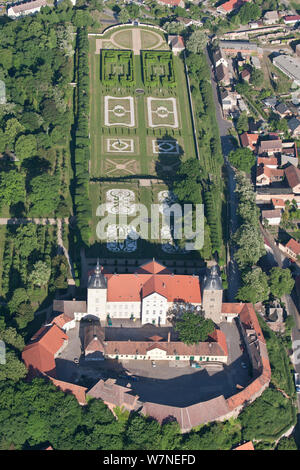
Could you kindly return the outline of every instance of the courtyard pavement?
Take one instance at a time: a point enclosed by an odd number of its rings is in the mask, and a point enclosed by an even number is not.
[[[81,354],[81,342],[79,338],[79,324],[67,333],[69,337],[69,343],[56,360],[57,370],[57,379],[73,382],[91,388],[99,379],[116,378],[118,384],[124,386],[131,386],[134,393],[138,395],[142,401],[148,401],[175,406],[188,406],[201,401],[205,401],[221,395],[227,398],[240,390],[250,382],[248,367],[243,369],[242,362],[249,366],[249,360],[246,352],[242,352],[240,346],[243,342],[235,322],[231,323],[221,323],[220,328],[226,335],[229,354],[228,365],[209,363],[204,363],[201,369],[192,368],[187,362],[175,362],[156,361],[156,367],[153,367],[151,361],[139,361],[133,360],[120,363],[114,360],[94,361],[86,361]],[[150,325],[141,329],[133,328],[105,328],[109,338],[140,340],[156,334],[166,338],[169,328],[159,328]],[[80,358],[79,364],[74,364],[74,358]],[[131,378],[132,374],[137,378]],[[82,326],[80,336],[82,335]]]

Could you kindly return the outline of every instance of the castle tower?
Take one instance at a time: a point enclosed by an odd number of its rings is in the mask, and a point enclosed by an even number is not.
[[[204,278],[202,298],[202,304],[205,315],[205,318],[209,318],[213,320],[217,324],[221,322],[222,299],[223,295],[222,281],[217,267],[215,264],[210,270],[209,274]]]
[[[97,264],[93,274],[89,276],[88,280],[87,295],[87,314],[99,317],[100,320],[106,320],[106,313],[107,291],[107,281],[103,273],[102,269],[104,268],[100,267],[99,260],[97,260]]]

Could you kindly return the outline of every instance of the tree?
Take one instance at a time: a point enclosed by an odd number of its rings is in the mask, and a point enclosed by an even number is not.
[[[16,382],[23,378],[27,375],[27,371],[26,367],[23,362],[19,360],[13,350],[7,347],[6,346],[5,364],[0,364],[0,381],[12,380],[12,381]]]
[[[41,260],[34,264],[33,270],[29,277],[29,280],[35,285],[40,286],[38,287],[43,287],[48,283],[51,273],[51,268],[44,262]]]
[[[237,150],[233,151],[230,152],[229,156],[229,160],[232,165],[236,168],[249,174],[256,161],[256,158],[253,152],[248,148],[238,148]]]
[[[291,437],[284,437],[280,439],[275,450],[298,450],[295,440],[293,436],[289,436]]]
[[[207,36],[202,30],[198,29],[197,30],[193,32],[188,40],[187,39],[186,45],[186,49],[190,52],[195,53],[199,53],[203,51],[206,45],[208,40]]]
[[[30,135],[21,135],[17,140],[15,146],[15,150],[16,156],[21,160],[25,160],[23,159],[28,158],[35,155],[37,150],[37,144],[36,139],[34,135],[28,134]]]
[[[256,68],[253,68],[251,72],[250,83],[254,85],[255,87],[259,87],[263,84],[264,76],[263,72],[260,70]]]
[[[198,160],[194,159],[189,159],[182,163],[181,163],[179,168],[176,174],[176,180],[174,184],[173,191],[177,198],[179,202],[186,203],[195,203],[193,204],[201,203],[201,189],[200,185],[201,181],[201,173],[200,164]]]
[[[238,16],[242,24],[246,24],[250,21],[255,20],[261,17],[262,12],[258,5],[257,5],[253,3],[246,3],[242,5],[243,6],[239,9]]]
[[[271,269],[270,274],[269,282],[271,294],[275,297],[280,299],[286,294],[290,294],[294,286],[295,281],[293,280],[291,272],[289,269],[283,269],[279,267],[275,267]]]
[[[240,115],[238,119],[236,124],[236,128],[239,134],[244,133],[242,132],[247,132],[249,128],[248,121],[248,117],[246,111],[243,111]]]
[[[123,7],[119,14],[119,18],[120,22],[124,24],[129,22],[130,18],[130,16],[128,10],[124,8]]]
[[[38,176],[32,179],[30,183],[31,189],[30,193],[31,209],[31,214],[35,216],[44,216],[53,215],[56,210],[59,203],[59,181],[56,175],[47,174]]]
[[[16,170],[12,170],[7,173],[2,173],[0,181],[0,202],[9,207],[14,204],[16,204],[19,202],[24,202],[26,194],[25,187],[25,180],[24,176]]]
[[[6,123],[5,129],[5,133],[7,141],[7,145],[11,148],[13,147],[15,140],[16,137],[25,130],[24,126],[15,118],[10,118]]]
[[[268,276],[259,267],[255,267],[247,273],[242,277],[243,285],[238,291],[237,298],[242,301],[250,302],[254,304],[258,302],[263,302],[269,298],[270,289],[268,283]]]
[[[257,263],[258,261],[265,253],[264,243],[258,226],[254,226],[248,223],[242,225],[236,232],[233,237],[233,241],[238,245],[238,249],[235,255],[235,258],[238,264],[241,269],[245,269],[247,266],[251,266]]]
[[[214,331],[215,327],[213,321],[210,319],[206,319],[200,315],[196,313],[190,312],[185,312],[181,318],[175,319],[174,324],[175,322],[174,328],[179,334],[179,339],[186,344],[195,344],[201,341],[205,341],[208,337]]]

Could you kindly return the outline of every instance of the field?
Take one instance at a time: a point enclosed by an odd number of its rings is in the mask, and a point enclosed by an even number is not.
[[[95,256],[101,249],[101,256],[108,256],[141,257],[171,257],[184,254],[174,241],[164,225],[158,239],[152,238],[148,240],[131,240],[127,233],[131,231],[130,218],[127,227],[111,225],[106,229],[112,241],[100,241],[96,231],[100,218],[96,214],[99,204],[104,203],[111,206],[110,191],[115,195],[115,203],[122,205],[128,191],[132,191],[130,205],[142,203],[147,207],[149,213],[145,220],[151,219],[150,208],[151,204],[168,204],[160,201],[162,194],[169,194],[175,172],[181,160],[196,156],[193,137],[191,118],[183,62],[169,51],[154,51],[160,59],[157,70],[153,63],[148,62],[147,67],[156,73],[160,73],[160,87],[153,87],[144,81],[143,70],[145,64],[144,55],[120,50],[99,50],[98,38],[90,37],[90,127],[91,159],[89,167],[90,177],[90,197],[93,209],[92,222],[92,238],[88,256]],[[141,29],[141,42],[155,43],[155,36]],[[134,77],[135,87],[127,84],[125,78],[129,67],[130,75]],[[117,232],[125,237],[124,241],[114,242]],[[113,56],[122,58],[123,63],[109,61]],[[128,38],[125,30],[121,36],[124,44]],[[107,80],[108,75],[113,74],[114,80]],[[114,35],[114,40],[120,40],[120,31],[118,36]],[[171,201],[173,197],[166,197],[167,201]],[[189,252],[183,258],[190,257]],[[154,56],[150,50],[150,58]]]

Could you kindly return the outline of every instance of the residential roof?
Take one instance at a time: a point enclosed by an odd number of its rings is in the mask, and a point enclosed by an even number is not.
[[[283,199],[272,198],[271,201],[274,208],[285,208],[285,204]]]
[[[25,347],[22,353],[22,358],[25,364],[28,369],[33,369],[32,373],[38,371],[53,375],[55,374],[55,355],[59,349],[64,345],[64,341],[68,340],[68,336],[55,324],[54,324],[44,326],[38,330]]]
[[[282,103],[277,104],[275,108],[278,113],[283,114],[290,111],[289,110],[289,109],[285,103],[281,102]]]
[[[47,1],[45,0],[33,0],[33,1],[25,3],[18,4],[11,7],[15,14],[16,13],[21,13],[26,11],[35,9],[41,7],[43,7],[47,5]]]
[[[178,35],[173,35],[175,36],[169,35],[168,37],[168,41],[172,48],[176,48],[183,49],[185,48],[183,37]]]
[[[241,74],[241,78],[243,79],[250,76],[251,75],[249,71],[250,70],[245,69],[243,70],[242,70]]]
[[[277,149],[281,150],[282,146],[282,142],[281,139],[274,139],[270,140],[266,140],[260,141],[260,143],[258,151],[259,153],[263,153],[269,151],[277,150]]]
[[[300,15],[286,15],[288,16],[284,16],[284,21],[290,21],[295,22],[300,21]]]
[[[179,6],[179,4],[180,4],[182,0],[159,0],[159,2],[164,3],[168,5],[175,6]]]
[[[295,240],[292,237],[287,244],[285,246],[295,253],[295,255],[300,255],[300,243],[299,243]]]
[[[285,175],[287,179],[288,183],[288,185],[292,188],[294,188],[300,184],[300,170],[293,165],[289,165],[285,170]]]
[[[229,79],[229,72],[228,67],[227,67],[222,63],[220,63],[216,68],[216,77],[218,81],[223,81],[221,80],[228,81]]]
[[[229,13],[235,9],[241,6],[241,5],[246,2],[243,0],[229,0],[224,3],[218,6],[223,9],[228,13]]]
[[[288,122],[288,126],[291,131],[294,132],[300,125],[300,120],[295,117],[292,117]]]
[[[273,156],[274,157],[263,157],[259,156],[257,159],[257,165],[261,165],[262,164],[265,166],[278,166],[278,158]]]
[[[265,164],[259,164],[261,165],[257,166],[257,171],[256,176],[258,177],[262,175],[264,175],[271,179],[280,177],[283,178],[285,173],[286,172],[282,169],[274,169],[264,165]]]
[[[258,134],[253,134],[245,132],[240,136],[242,146],[245,147],[250,147],[253,151],[255,148],[255,146],[257,143],[259,136]]]
[[[275,218],[281,218],[281,210],[279,209],[274,209],[272,210],[263,210],[262,213],[262,218],[270,219]]]

